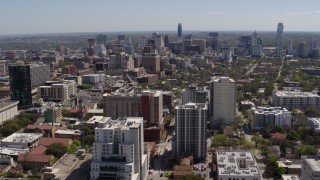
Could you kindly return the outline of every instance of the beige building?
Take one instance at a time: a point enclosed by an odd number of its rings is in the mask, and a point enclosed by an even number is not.
[[[211,123],[211,127],[217,127],[223,125],[228,125],[232,123],[233,123],[235,115],[236,92],[235,81],[232,79],[228,77],[213,77],[213,78],[210,84],[210,98],[209,111]]]
[[[145,53],[142,57],[142,67],[144,67],[147,71],[148,72],[159,72],[160,70],[160,55],[155,54],[151,53]]]
[[[71,95],[75,95],[76,93],[76,85],[75,81],[71,80],[64,80],[63,82],[54,84],[51,84],[51,86],[39,86],[38,89],[38,96],[39,98],[43,98],[46,101],[69,101]]]
[[[272,102],[273,105],[275,106],[284,107],[288,109],[300,108],[313,107],[319,107],[320,105],[320,96],[316,93],[309,92],[293,91],[277,91],[273,93]]]
[[[0,124],[2,124],[12,119],[17,115],[19,114],[17,104],[18,106],[18,101],[14,101],[16,102],[0,102]]]
[[[6,60],[0,60],[0,76],[7,76],[8,74],[8,61]]]

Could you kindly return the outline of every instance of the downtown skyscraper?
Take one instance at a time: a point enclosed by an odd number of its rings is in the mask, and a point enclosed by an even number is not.
[[[276,57],[280,57],[280,59],[283,55],[282,52],[283,54],[282,50],[283,52],[283,41],[282,43],[283,39],[282,41],[283,37],[283,31],[284,27],[283,23],[278,23],[277,29],[276,42]]]
[[[178,25],[178,39],[182,38],[182,25],[180,22]]]

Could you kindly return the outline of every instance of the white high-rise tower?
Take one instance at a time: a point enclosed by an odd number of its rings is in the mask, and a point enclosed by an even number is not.
[[[283,48],[282,42],[283,32],[284,27],[283,23],[278,23],[277,31],[276,40],[276,57],[280,57],[280,58],[284,55],[282,54]]]

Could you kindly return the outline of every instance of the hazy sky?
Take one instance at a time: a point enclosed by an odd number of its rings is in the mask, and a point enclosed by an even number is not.
[[[178,22],[182,22],[183,30],[223,31],[221,30],[276,30],[277,22],[284,22],[284,31],[320,31],[320,0],[215,0],[160,0],[156,1],[152,0],[0,0],[0,34],[41,33],[70,32],[101,32],[124,31],[149,31],[176,30]]]

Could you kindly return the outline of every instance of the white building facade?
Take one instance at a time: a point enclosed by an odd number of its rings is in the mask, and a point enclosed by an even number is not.
[[[256,130],[262,130],[266,128],[266,127],[270,127],[276,125],[288,127],[291,127],[292,123],[292,113],[285,108],[277,107],[252,107],[251,110],[253,114],[253,119],[251,123],[251,127]]]
[[[273,93],[272,102],[273,106],[286,107],[284,108],[291,109],[298,108],[315,107],[319,107],[320,105],[320,97],[318,94],[310,92],[292,91],[277,91]]]
[[[139,117],[129,117],[124,119],[112,120],[108,117],[104,117],[98,124],[98,126],[95,130],[95,141],[93,145],[93,160],[91,164],[91,175],[90,179],[94,180],[97,179],[111,179],[138,180],[145,180],[147,177],[149,163],[148,162],[147,154],[144,154],[143,125],[143,118]]]
[[[46,101],[59,101],[63,102],[68,101],[70,100],[70,96],[75,95],[76,95],[77,88],[76,87],[76,82],[72,80],[65,80],[61,83],[52,84],[51,86],[39,86],[38,89],[38,96],[39,98],[43,98]]]

